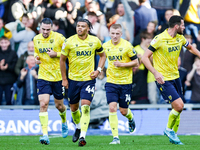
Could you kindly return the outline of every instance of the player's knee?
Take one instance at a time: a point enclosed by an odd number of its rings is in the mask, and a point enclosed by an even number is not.
[[[48,106],[48,104],[43,101],[40,101],[40,108],[47,108]]]
[[[181,113],[184,107],[184,104],[180,104],[175,107],[174,108],[177,112]]]
[[[120,110],[121,114],[124,116],[128,115],[127,114],[127,110]]]
[[[59,103],[55,104],[55,106],[58,110],[62,110],[63,109],[63,105]]]
[[[110,106],[109,109],[110,112],[116,112],[117,110],[117,108],[113,106]]]

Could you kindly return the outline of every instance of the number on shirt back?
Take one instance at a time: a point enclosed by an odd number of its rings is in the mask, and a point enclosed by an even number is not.
[[[91,92],[94,93],[94,85],[91,89],[89,84],[85,90],[88,91],[89,94]]]

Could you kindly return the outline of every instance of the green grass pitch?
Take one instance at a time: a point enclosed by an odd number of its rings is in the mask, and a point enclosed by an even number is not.
[[[185,135],[179,136],[180,140],[186,145],[177,145],[171,144],[166,136],[159,135],[139,136],[141,135],[120,136],[120,140],[121,144],[119,145],[109,145],[109,142],[113,141],[112,140],[112,136],[87,136],[86,138],[87,144],[83,147],[78,147],[78,142],[73,144],[72,140],[72,136],[69,136],[65,139],[61,137],[51,136],[50,134],[50,145],[43,145],[39,143],[39,136],[0,136],[0,150],[74,150],[78,149],[93,150],[103,150],[101,149],[110,150],[180,150],[187,150],[185,149],[192,150],[196,150],[200,149],[200,136],[197,135],[193,135],[189,136]]]

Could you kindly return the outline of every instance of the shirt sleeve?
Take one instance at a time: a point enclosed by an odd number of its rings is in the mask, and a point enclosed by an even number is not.
[[[190,44],[189,43],[183,35],[182,36],[183,41],[182,39],[183,43],[183,46],[186,47]]]
[[[137,57],[135,49],[134,50],[133,46],[130,46],[129,50],[128,48],[128,57],[132,60],[138,59],[137,58]]]
[[[160,44],[159,45],[160,41],[158,36],[154,37],[154,38],[151,42],[149,47],[147,48],[153,52],[157,49],[159,48]]]
[[[68,51],[69,44],[66,43],[68,43],[66,38],[65,41],[62,46],[61,54],[66,55],[64,56],[68,56],[68,53],[69,49]]]
[[[38,55],[37,43],[36,44],[37,40],[35,38],[33,39],[34,45],[34,57],[38,56],[39,54]]]
[[[101,42],[97,37],[97,45],[96,52],[101,53],[105,52],[104,51],[103,48],[101,44]]]

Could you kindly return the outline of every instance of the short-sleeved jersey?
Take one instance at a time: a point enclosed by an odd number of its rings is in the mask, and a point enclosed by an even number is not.
[[[34,37],[34,48],[35,52],[34,53],[34,57],[39,56],[41,63],[39,66],[38,79],[42,79],[48,81],[58,81],[62,80],[60,68],[60,57],[62,45],[64,43],[65,39],[65,38],[62,34],[55,32],[51,31],[49,37],[47,38],[45,38],[40,34]],[[56,52],[57,52],[57,57],[51,59],[47,53],[48,49],[50,49]]]
[[[151,42],[149,48],[152,52],[153,50],[153,64],[155,69],[164,76],[164,80],[166,81],[173,80],[179,78],[178,65],[178,59],[182,46],[183,46],[187,47],[189,43],[185,38],[183,35],[180,35],[178,34],[173,38],[169,35],[167,29],[165,31],[155,37]]]
[[[77,34],[68,38],[63,44],[61,54],[67,56],[69,63],[69,69],[68,71],[69,79],[77,81],[85,81],[92,80],[91,76],[90,78],[90,73],[94,71],[95,65],[95,56],[96,52],[99,53],[103,53],[103,49],[101,45],[101,42],[97,37],[90,35],[89,34],[85,40],[80,39]]]
[[[119,61],[125,63],[129,62],[137,58],[136,52],[135,51],[131,43],[121,38],[119,43],[117,45],[113,45],[111,41],[111,40],[103,44],[104,51],[105,51],[108,62],[108,67],[106,72],[107,78],[107,82],[117,84],[131,84],[132,82],[132,68],[130,67],[115,67],[114,65],[114,61],[118,60]]]

